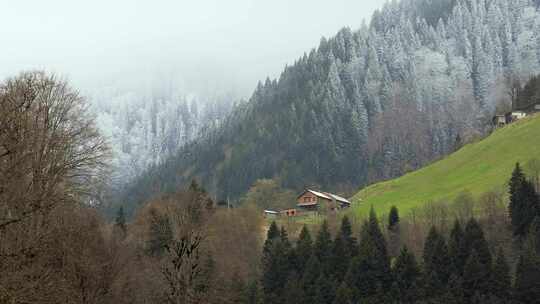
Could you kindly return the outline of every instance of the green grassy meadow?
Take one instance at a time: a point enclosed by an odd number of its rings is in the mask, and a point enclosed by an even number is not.
[[[423,168],[396,179],[374,184],[361,190],[352,198],[354,210],[357,216],[366,216],[373,205],[378,214],[387,213],[392,205],[396,205],[402,215],[406,215],[412,208],[421,206],[427,202],[448,201],[454,199],[460,192],[469,191],[476,197],[496,187],[505,186],[517,161],[523,164],[534,158],[540,158],[540,115],[536,115],[497,130],[486,138],[478,142],[466,145],[458,151],[443,159]]]

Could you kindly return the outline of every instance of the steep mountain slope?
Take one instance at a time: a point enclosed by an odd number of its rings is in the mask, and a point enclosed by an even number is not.
[[[533,158],[540,159],[540,115],[536,115],[497,130],[490,136],[479,142],[467,145],[444,159],[419,170],[396,179],[375,184],[362,190],[354,196],[353,201],[357,212],[367,215],[371,206],[381,213],[387,212],[392,205],[396,205],[402,214],[406,214],[412,208],[420,206],[427,202],[435,202],[439,200],[451,200],[463,191],[469,191],[474,195],[478,195],[498,187],[505,186],[516,163],[521,161],[522,165]]]
[[[129,89],[107,88],[95,89],[87,93],[93,106],[98,126],[111,143],[113,150],[113,171],[115,183],[122,185],[134,179],[152,165],[156,165],[177,152],[183,145],[196,139],[209,129],[218,127],[221,120],[230,112],[234,100],[233,96],[214,96],[210,98],[204,98],[190,94],[184,94],[178,90],[154,87],[150,89]]]
[[[353,32],[346,28],[330,39],[323,39],[318,47],[284,70],[279,79],[260,83],[249,101],[236,109],[219,128],[185,147],[175,156],[154,167],[126,190],[123,202],[138,203],[159,191],[172,191],[196,178],[219,199],[240,197],[258,178],[274,178],[287,188],[299,189],[307,185],[316,185],[333,192],[346,192],[373,181],[399,176],[453,151],[457,139],[483,134],[496,105],[507,100],[507,84],[517,79],[525,80],[540,71],[540,14],[531,0],[404,0],[390,2],[380,11],[374,14],[370,25]],[[429,6],[437,4],[447,11],[432,11]]]

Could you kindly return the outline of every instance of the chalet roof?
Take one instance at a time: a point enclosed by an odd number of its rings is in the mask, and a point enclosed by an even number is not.
[[[299,197],[306,193],[307,192],[309,192],[318,197],[323,198],[329,200],[335,200],[343,203],[350,204],[350,201],[342,197],[331,193],[325,192],[321,192],[309,189],[306,189],[303,193],[299,195]],[[304,203],[304,205],[308,205],[310,204],[314,205],[316,203]]]

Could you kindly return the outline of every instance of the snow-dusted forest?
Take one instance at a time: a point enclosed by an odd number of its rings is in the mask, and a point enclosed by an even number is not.
[[[125,184],[145,171],[149,166],[157,164],[173,154],[186,143],[191,141],[210,129],[218,127],[221,120],[229,113],[235,99],[228,95],[218,95],[210,97],[201,97],[191,94],[184,94],[175,90],[156,89],[148,90],[122,90],[114,88],[104,88],[88,93],[96,114],[96,121],[103,134],[108,138],[113,150],[113,170],[115,182],[119,185]]]
[[[172,189],[196,176],[212,191],[223,197],[241,195],[259,178],[273,178],[286,187],[299,189],[307,185],[315,185],[338,190],[354,189],[369,182],[398,176],[454,151],[461,143],[489,132],[490,119],[496,108],[507,109],[511,102],[508,91],[540,71],[540,13],[537,9],[538,1],[524,0],[404,0],[388,2],[382,10],[375,12],[370,23],[355,31],[345,28],[332,38],[322,39],[320,45],[286,68],[278,79],[261,82],[246,105],[237,108],[224,121],[222,126],[181,151],[162,166],[154,169],[136,187],[142,194],[150,184],[159,184],[161,190]]]

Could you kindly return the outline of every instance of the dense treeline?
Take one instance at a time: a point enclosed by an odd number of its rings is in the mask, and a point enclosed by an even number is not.
[[[284,228],[279,229],[274,221],[269,229],[263,251],[260,285],[261,292],[259,301],[251,300],[244,303],[322,303],[334,304],[353,303],[536,303],[540,295],[540,225],[540,196],[535,190],[535,183],[526,177],[518,163],[509,184],[510,200],[509,210],[512,226],[502,228],[511,230],[516,237],[515,243],[507,244],[497,242],[486,235],[482,226],[473,216],[465,222],[456,218],[448,233],[435,226],[431,227],[424,241],[421,256],[416,256],[406,245],[396,251],[396,233],[400,228],[400,220],[397,208],[393,207],[389,212],[386,237],[372,208],[369,219],[363,223],[359,240],[354,236],[352,226],[348,218],[344,217],[337,233],[332,238],[326,220],[313,238],[305,225],[295,244],[292,244]],[[507,258],[505,252],[517,252],[518,258],[516,262]],[[483,220],[493,221],[488,214],[483,214]],[[499,225],[505,222],[492,224]]]
[[[285,68],[279,79],[261,81],[248,102],[237,107],[218,129],[180,150],[176,156],[153,168],[130,187],[123,198],[124,202],[143,202],[151,192],[171,191],[197,177],[219,199],[238,199],[258,179],[273,178],[284,188],[297,190],[308,185],[316,185],[334,192],[352,191],[367,183],[400,175],[454,151],[461,143],[483,134],[497,105],[511,103],[506,91],[518,80],[524,81],[540,70],[540,30],[539,13],[531,0],[430,0],[401,0],[387,3],[383,9],[374,14],[370,24],[355,31],[344,29],[331,39],[322,39],[318,47]]]

